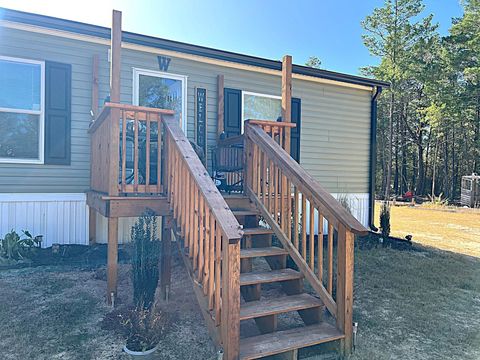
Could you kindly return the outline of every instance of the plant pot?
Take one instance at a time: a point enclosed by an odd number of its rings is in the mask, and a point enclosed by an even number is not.
[[[143,351],[135,351],[128,349],[126,345],[123,347],[123,351],[129,355],[133,359],[140,359],[145,360],[154,359],[155,353],[158,348],[158,343],[156,346],[149,350]]]

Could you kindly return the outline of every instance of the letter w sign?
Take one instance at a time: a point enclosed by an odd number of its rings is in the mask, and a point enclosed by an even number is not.
[[[166,57],[162,56],[158,56],[158,61],[159,69],[162,71],[168,71],[168,68],[171,61],[171,58]]]

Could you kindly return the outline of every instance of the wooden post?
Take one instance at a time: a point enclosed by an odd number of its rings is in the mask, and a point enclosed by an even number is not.
[[[94,208],[89,206],[89,245],[92,245],[96,243],[96,212]]]
[[[99,85],[98,76],[99,62],[99,58],[98,54],[95,54],[92,59],[92,91],[91,108],[93,116],[93,120],[95,120],[97,116],[98,110],[98,99]]]
[[[161,273],[160,283],[161,293],[161,299],[168,300],[171,282],[171,234],[172,216],[167,216],[162,218],[162,227],[161,250],[161,265],[160,269]]]
[[[107,266],[107,303],[111,306],[114,298],[115,300],[117,293],[117,275],[118,253],[118,218],[110,217],[108,219],[108,243]],[[113,292],[113,298],[112,300],[112,294]]]
[[[282,121],[290,123],[291,121],[291,109],[292,87],[292,57],[289,55],[284,55],[282,62]],[[284,147],[287,152],[290,153],[290,135],[291,131],[289,127],[285,127],[285,138]]]
[[[110,74],[110,101],[114,103],[120,103],[120,80],[121,58],[121,49],[122,27],[122,12],[113,9],[112,18],[111,41],[111,51]]]
[[[219,139],[221,134],[224,132],[224,75],[218,75],[217,78],[217,139]]]
[[[224,359],[229,360],[237,360],[239,356],[240,324],[240,239],[236,239],[233,243],[223,243],[222,250],[223,254],[222,267],[222,308],[221,315],[222,337],[224,352]]]
[[[341,350],[344,355],[348,355],[352,352],[353,324],[353,279],[354,257],[354,234],[346,229],[344,225],[339,224],[338,233],[337,258],[338,259],[337,270],[337,293],[336,297],[337,307],[337,325],[340,330],[344,332],[345,337],[341,342]]]
[[[114,103],[120,103],[120,79],[121,57],[121,43],[122,31],[121,27],[122,19],[122,14],[120,11],[114,10],[112,14],[111,45],[110,79],[110,101]],[[115,108],[111,110],[110,127],[109,135],[110,133],[109,149],[110,153],[109,170],[109,196],[118,196],[119,140],[119,127],[120,111]]]

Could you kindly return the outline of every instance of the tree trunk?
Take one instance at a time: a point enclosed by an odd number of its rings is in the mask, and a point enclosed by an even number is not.
[[[393,136],[393,125],[394,105],[395,97],[394,93],[393,84],[392,84],[390,100],[389,124],[389,136],[390,134],[389,143],[389,148],[388,161],[386,179],[385,196],[385,200],[390,200],[390,192],[391,182],[392,170]]]

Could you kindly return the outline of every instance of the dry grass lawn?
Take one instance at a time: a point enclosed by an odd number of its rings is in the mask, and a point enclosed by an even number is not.
[[[413,235],[413,241],[420,244],[480,258],[480,211],[471,209],[439,207],[435,208],[422,205],[413,207],[409,206],[392,206],[391,211],[391,235],[396,237],[403,238],[408,234]],[[380,204],[377,202],[375,211],[376,217],[376,225],[379,224],[378,217],[380,213]]]

